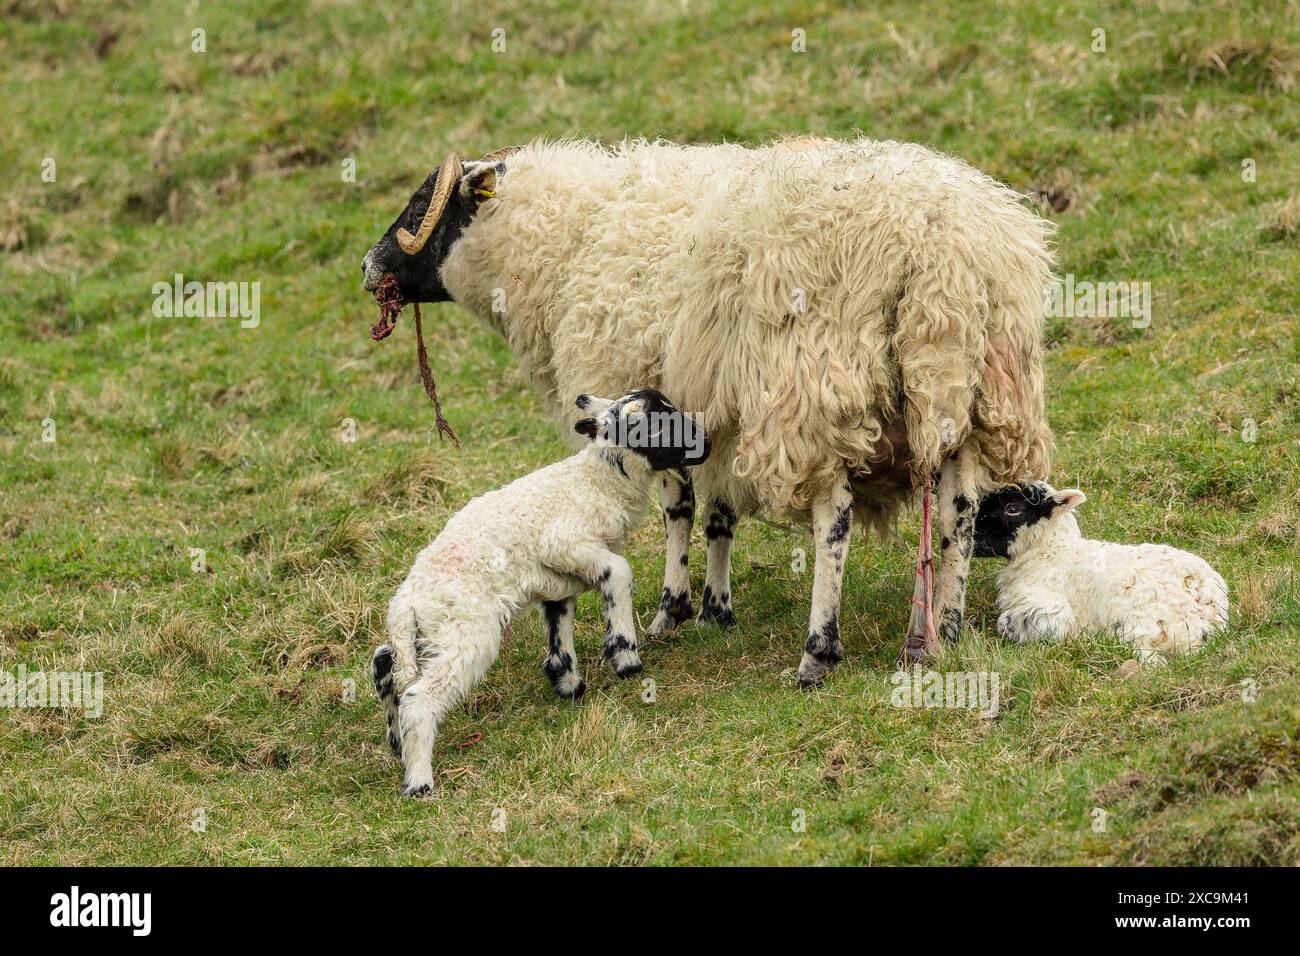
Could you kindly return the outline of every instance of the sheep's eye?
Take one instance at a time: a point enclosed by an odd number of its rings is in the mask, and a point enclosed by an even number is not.
[[[1006,506],[1005,511],[1008,516],[1015,517],[1020,515],[1024,512],[1024,508],[1023,504],[1017,503],[1013,503]]]

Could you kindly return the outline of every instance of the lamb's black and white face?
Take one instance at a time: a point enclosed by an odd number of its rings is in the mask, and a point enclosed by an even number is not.
[[[1068,513],[1086,500],[1086,496],[1075,488],[1059,492],[1043,481],[1003,487],[985,496],[981,502],[975,524],[975,557],[1008,557],[1012,545],[1023,530],[1040,522],[1050,520]]]
[[[578,408],[593,415],[575,423],[575,431],[586,436],[599,446],[624,448],[644,458],[654,470],[693,466],[706,461],[711,449],[710,440],[702,426],[690,414],[681,412],[657,389],[641,389],[613,400],[580,394],[576,401]]]
[[[363,289],[373,292],[384,273],[393,273],[397,279],[403,300],[409,302],[443,302],[452,298],[442,283],[440,271],[452,247],[494,186],[497,175],[504,169],[501,163],[467,162],[432,234],[418,252],[409,255],[399,245],[396,234],[399,229],[417,233],[434,193],[435,185],[443,167],[436,167],[413,195],[404,210],[362,259]]]

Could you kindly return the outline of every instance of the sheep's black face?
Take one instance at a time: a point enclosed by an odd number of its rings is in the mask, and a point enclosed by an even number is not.
[[[441,280],[440,271],[452,246],[472,217],[476,204],[465,198],[459,188],[455,189],[436,227],[422,249],[413,255],[408,255],[397,242],[396,233],[399,227],[416,234],[428,208],[441,167],[437,167],[411,197],[406,207],[375,246],[371,248],[362,261],[365,291],[374,291],[385,272],[396,276],[404,300],[410,302],[441,302],[452,300]]]
[[[711,442],[703,427],[691,416],[678,410],[662,393],[654,389],[640,389],[613,401],[586,395],[578,396],[576,403],[581,410],[595,413],[594,417],[580,419],[574,429],[600,445],[624,448],[645,459],[653,470],[695,466],[706,460],[711,450]]]
[[[1058,491],[1044,481],[1001,487],[983,498],[977,515],[975,529],[975,556],[1008,558],[1010,549],[1024,529],[1037,524],[1066,514],[1087,499],[1077,488]]]

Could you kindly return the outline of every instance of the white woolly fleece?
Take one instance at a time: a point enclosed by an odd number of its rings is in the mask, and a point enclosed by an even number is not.
[[[394,693],[386,701],[391,729],[401,697],[400,751],[406,768],[406,793],[419,793],[432,784],[431,755],[438,722],[484,675],[499,652],[504,625],[525,608],[540,601],[565,601],[593,588],[593,582],[618,593],[619,607],[606,610],[612,627],[625,631],[631,645],[610,659],[615,669],[639,668],[630,604],[631,570],[619,554],[628,536],[645,516],[653,473],[642,456],[593,443],[574,455],[472,500],[449,520],[435,540],[422,551],[388,607],[387,626],[392,652]],[[572,690],[580,681],[575,668],[560,691]],[[571,641],[572,606],[566,621]]]
[[[1009,562],[999,574],[998,631],[1012,641],[1047,640],[1062,641],[1075,632],[1114,629],[1146,662],[1199,650],[1208,636],[1227,622],[1229,601],[1226,581],[1203,559],[1189,552],[1158,544],[1125,545],[1085,539],[1073,513],[1065,512],[1023,528],[1009,547]]]
[[[678,406],[702,410],[715,452],[697,471],[698,487],[744,511],[761,507],[802,512],[829,495],[844,467],[861,478],[887,468],[891,434],[904,437],[917,470],[932,473],[956,446],[970,447],[980,488],[1047,475],[1051,438],[1043,407],[1041,329],[1051,265],[1050,224],[1027,209],[1016,192],[961,162],[916,145],[860,139],[849,142],[779,143],[757,149],[628,141],[613,148],[590,142],[533,142],[510,156],[494,190],[453,246],[440,274],[452,297],[504,334],[524,368],[569,421],[568,397],[581,390],[614,395],[645,384],[661,388]],[[863,519],[887,518],[912,497],[910,483],[884,483],[854,498]]]

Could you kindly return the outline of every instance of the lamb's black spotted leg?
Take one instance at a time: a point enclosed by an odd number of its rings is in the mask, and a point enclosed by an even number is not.
[[[544,555],[544,561],[548,569],[578,578],[601,592],[604,601],[607,630],[604,645],[604,657],[619,678],[627,678],[641,672],[642,664],[638,652],[632,601],[633,595],[633,578],[631,568],[626,559],[602,546],[589,545],[559,548]]]
[[[842,660],[843,650],[838,623],[843,572],[848,551],[852,524],[852,494],[846,473],[841,473],[831,491],[812,505],[812,520],[816,551],[812,604],[808,636],[798,672],[798,686],[805,687],[819,683]]]
[[[938,486],[938,526],[940,538],[940,560],[935,582],[938,629],[940,638],[945,642],[957,641],[962,631],[966,590],[975,538],[975,524],[979,503],[970,454],[964,450],[959,450],[941,465]]]
[[[730,558],[737,516],[729,503],[711,497],[706,510],[705,531],[708,543],[706,577],[699,620],[703,623],[713,623],[725,627],[733,626],[736,620],[731,603]]]
[[[664,515],[666,544],[664,583],[659,610],[647,630],[648,635],[662,635],[670,632],[694,615],[690,593],[688,554],[695,502],[691,480],[685,469],[663,472],[660,485],[660,500]]]
[[[400,761],[402,756],[401,745],[398,729],[398,702],[393,679],[393,659],[391,646],[387,643],[377,647],[372,657],[372,677],[377,694],[384,707],[387,730],[387,742]]]
[[[577,699],[583,695],[586,688],[577,666],[574,648],[574,633],[576,610],[576,596],[563,600],[542,602],[542,609],[548,640],[548,652],[543,664],[543,669],[559,697],[569,699]]]

